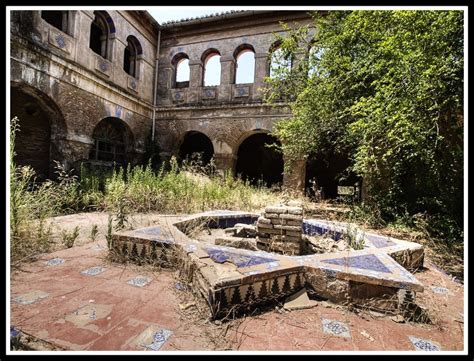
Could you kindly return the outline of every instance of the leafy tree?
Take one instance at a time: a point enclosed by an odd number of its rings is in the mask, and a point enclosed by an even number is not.
[[[366,203],[380,214],[382,219],[391,220],[404,215],[424,214],[432,220],[444,222],[438,230],[458,231],[462,228],[463,206],[463,17],[463,11],[332,11],[326,14],[314,14],[316,32],[307,27],[287,31],[289,35],[277,37],[284,54],[301,58],[290,71],[267,80],[269,85],[266,97],[268,101],[287,100],[292,110],[292,118],[279,122],[275,132],[283,144],[283,150],[289,159],[295,159],[310,153],[323,153],[329,149],[348,154],[352,157],[352,170],[362,177],[367,194]]]

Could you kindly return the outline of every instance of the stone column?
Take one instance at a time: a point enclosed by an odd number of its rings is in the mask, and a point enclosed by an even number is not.
[[[307,55],[304,52],[300,51],[296,53],[295,52],[295,56],[293,60],[292,68],[295,69],[297,68],[304,59],[304,57]]]
[[[189,60],[190,76],[188,94],[187,99],[188,103],[198,103],[200,99],[200,92],[202,87],[203,75],[203,65],[201,60]]]
[[[268,74],[269,69],[268,58],[268,53],[255,53],[255,78],[254,83],[253,100],[262,100],[262,93],[259,89],[265,87],[264,79]]]
[[[285,167],[288,167],[285,172],[283,176],[283,187],[289,190],[299,193],[303,193],[305,188],[306,166],[306,159],[301,159],[295,160],[287,164],[287,160],[285,156],[282,158],[284,159]]]
[[[171,93],[172,83],[172,69],[168,62],[168,64],[164,65],[159,64],[158,85],[155,91],[157,92],[156,97],[157,95],[157,101],[159,105],[171,105],[172,103]]]
[[[236,155],[225,153],[218,153],[214,154],[214,160],[216,167],[217,170],[223,173],[224,171],[229,170],[234,174],[235,173],[235,169],[237,157]]]
[[[235,69],[235,59],[231,54],[226,56],[221,56],[220,60],[221,64],[221,78],[220,85],[218,89],[218,101],[230,101],[232,92],[232,84],[234,83]]]

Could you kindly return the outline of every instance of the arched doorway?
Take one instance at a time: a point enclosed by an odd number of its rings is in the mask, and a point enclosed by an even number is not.
[[[200,132],[196,131],[191,131],[186,134],[180,147],[179,156],[181,160],[199,161],[203,165],[209,164],[214,154],[214,149],[211,140],[204,134]]]
[[[236,174],[243,179],[249,181],[253,184],[257,184],[262,182],[267,186],[271,186],[282,182],[283,178],[283,159],[281,154],[278,150],[267,146],[274,144],[280,145],[278,139],[266,133],[258,133],[250,136],[243,141],[239,148],[237,156]]]
[[[17,166],[24,166],[29,165],[34,169],[39,181],[53,176],[52,165],[52,159],[60,160],[59,154],[56,148],[51,142],[52,134],[58,137],[58,132],[65,132],[65,128],[64,121],[59,110],[52,100],[46,95],[38,90],[27,85],[12,82],[11,90],[10,113],[11,119],[17,116],[19,129],[15,136],[15,145],[14,147],[15,155],[13,160]]]
[[[127,124],[118,118],[112,117],[108,117],[101,120],[95,128],[92,137],[94,141],[94,144],[89,153],[89,160],[96,161],[124,166],[130,161],[129,156],[133,143],[133,136]]]

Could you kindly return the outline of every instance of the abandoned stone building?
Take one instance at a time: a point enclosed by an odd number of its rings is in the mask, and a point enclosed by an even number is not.
[[[293,165],[290,172],[283,172],[284,156],[264,144],[279,141],[270,134],[276,122],[289,116],[289,107],[283,103],[270,105],[263,102],[261,89],[265,86],[264,78],[270,75],[272,54],[278,49],[273,33],[282,33],[281,20],[293,27],[314,23],[307,11],[238,11],[162,24],[158,24],[146,11],[101,11],[95,10],[57,11],[11,11],[11,117],[18,116],[20,127],[15,146],[17,165],[29,164],[43,177],[53,177],[54,159],[76,170],[83,163],[100,166],[114,164],[138,164],[147,162],[151,155],[168,160],[173,154],[181,159],[198,151],[205,162],[213,158],[218,169],[227,169],[248,179],[262,179],[269,184],[280,183],[299,189],[309,185],[309,178],[319,177],[318,182],[326,187],[328,194],[335,194],[336,183],[334,178],[339,168],[314,160],[302,160]],[[252,65],[244,74],[238,69],[242,58]],[[344,159],[333,164],[344,165]],[[208,80],[213,73],[214,81]]]

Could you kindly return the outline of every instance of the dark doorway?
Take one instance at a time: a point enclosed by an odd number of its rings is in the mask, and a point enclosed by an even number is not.
[[[276,138],[266,133],[259,133],[249,136],[240,146],[238,152],[238,156],[236,168],[236,174],[245,180],[249,181],[253,184],[258,184],[263,182],[266,186],[271,186],[282,182],[283,178],[283,161],[281,153],[277,149],[266,146],[273,144],[280,144]]]
[[[19,123],[19,130],[15,136],[15,143],[14,150],[15,152],[14,161],[17,166],[23,166],[30,165],[36,172],[39,180],[43,180],[50,176],[50,158],[51,136],[51,126],[48,114],[36,97],[12,86],[11,91],[11,118],[18,117]]]
[[[351,163],[347,156],[336,153],[330,152],[327,154],[320,154],[311,156],[307,161],[306,170],[306,179],[305,183],[306,193],[309,197],[314,197],[322,199],[334,199],[343,194],[346,195],[350,187],[355,187],[359,179],[356,175],[349,171]],[[357,197],[359,195],[353,194]]]
[[[198,161],[203,165],[209,164],[214,154],[214,149],[211,140],[207,136],[202,133],[196,131],[192,131],[187,133],[184,138],[183,142],[180,148],[179,156],[181,160]]]

